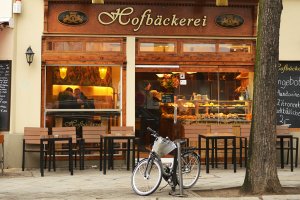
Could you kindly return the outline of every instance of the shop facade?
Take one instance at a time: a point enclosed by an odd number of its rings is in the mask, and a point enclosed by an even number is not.
[[[17,62],[13,62],[14,70],[12,74],[15,78],[13,83],[12,98],[16,106],[12,108],[10,133],[8,138],[19,151],[17,158],[21,156],[21,139],[24,126],[40,126],[44,127],[97,125],[106,126],[108,131],[110,126],[134,126],[139,136],[144,137],[142,133],[147,125],[151,126],[173,139],[181,136],[178,127],[184,123],[232,123],[237,124],[250,122],[251,118],[255,53],[257,10],[257,0],[251,0],[243,2],[233,1],[226,7],[217,7],[214,1],[199,2],[189,1],[184,3],[176,1],[159,2],[107,1],[104,5],[94,4],[88,1],[55,1],[49,0],[36,6],[33,2],[23,1],[23,5],[37,7],[40,12],[41,19],[33,19],[34,24],[40,25],[38,31],[27,31],[29,38],[15,45],[18,52],[16,58]],[[145,106],[145,98],[138,92],[145,89],[145,81],[151,84],[151,95],[157,95],[157,102],[152,103],[152,108]],[[22,56],[29,42],[35,51],[35,59],[32,65],[26,68],[21,65],[28,65]],[[84,99],[78,103],[64,97],[68,87],[74,91],[79,89]],[[18,25],[19,31],[31,25],[29,21],[20,19]],[[35,97],[28,101],[28,107],[23,108],[28,94]],[[18,162],[11,159],[10,166],[17,166]],[[19,91],[20,86],[25,87],[26,91]],[[23,14],[30,15],[25,8]],[[145,143],[149,142],[149,138],[145,138]],[[32,46],[32,40],[37,43]],[[25,85],[25,79],[30,81]]]

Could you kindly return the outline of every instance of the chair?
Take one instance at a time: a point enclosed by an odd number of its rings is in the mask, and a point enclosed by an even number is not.
[[[100,137],[101,135],[106,133],[106,127],[100,126],[83,126],[82,129],[82,157],[83,155],[82,162],[82,169],[84,169],[84,166],[85,154],[95,152],[99,153],[99,157],[100,155]],[[100,168],[101,170],[101,167]]]
[[[129,166],[130,159],[129,154],[127,151],[127,145],[126,147],[127,141],[122,139],[120,140],[114,140],[114,144],[109,144],[110,148],[108,149],[110,149],[109,153],[111,157],[110,161],[111,161],[110,165],[112,168],[113,170],[113,162],[112,155],[114,154],[114,150],[115,151],[127,152],[127,157],[126,159],[127,161],[127,166]],[[135,135],[134,128],[131,126],[111,126],[110,133],[110,134],[118,136],[128,136]],[[136,144],[138,144],[138,138],[133,142]],[[139,158],[139,150],[137,150],[138,160]],[[131,148],[130,151],[132,150]]]
[[[292,138],[294,143],[293,144],[293,152],[294,150],[296,154],[295,157],[295,167],[299,166],[298,165],[298,155],[299,139],[298,137],[294,137]],[[289,129],[289,127],[284,125],[277,125],[276,128],[276,134],[279,135],[290,134]],[[286,150],[287,152],[287,157],[286,164],[290,163],[289,162],[290,144],[291,146],[290,141],[288,138],[284,138],[283,141],[283,151]],[[279,150],[282,148],[279,146],[276,148]],[[288,145],[284,146],[285,142]],[[282,160],[281,162],[283,162]]]
[[[232,125],[222,125],[212,124],[210,127],[210,134],[223,135],[229,134],[233,134],[233,129]],[[225,150],[225,145],[223,141],[218,141],[218,138],[217,138],[213,141],[212,148],[212,159],[213,157],[212,163],[214,164],[215,162],[215,166],[218,167],[218,150]],[[227,149],[233,149],[233,146],[227,144]],[[225,162],[227,162],[226,159]],[[233,150],[232,153],[233,155]]]
[[[245,166],[247,166],[248,150],[248,143],[250,136],[251,124],[241,124],[240,127],[240,138],[239,136],[240,142],[239,147],[240,163],[240,167],[242,167],[242,149],[244,149],[245,153],[244,152]]]
[[[3,176],[4,170],[4,135],[2,134],[0,134],[0,143],[2,147],[0,159],[1,169],[1,173]]]
[[[23,149],[22,156],[22,171],[24,171],[25,167],[25,159],[26,153],[30,152],[35,153],[40,153],[40,140],[41,136],[49,135],[48,134],[48,128],[30,127],[25,127],[24,130],[23,146],[22,151]],[[46,156],[45,157],[45,164],[46,166],[46,161],[48,150],[48,144],[45,144],[43,150]]]
[[[188,146],[197,146],[199,151],[199,155],[201,155],[201,150],[205,150],[205,148],[200,149],[200,147],[198,145],[198,135],[200,134],[207,135],[205,134],[209,133],[210,127],[208,125],[204,124],[199,124],[195,125],[184,125],[183,128],[184,133],[184,137],[187,138],[188,142]]]
[[[76,137],[76,127],[52,127],[52,135],[55,137],[60,137],[67,136],[72,138],[72,146],[73,144],[72,150],[75,155],[75,169],[77,166],[77,154],[79,154],[79,157],[80,169],[82,169],[82,148],[81,139]],[[68,148],[64,145],[68,143],[65,141],[59,141],[55,143],[57,146],[58,147],[54,146],[52,150],[53,154],[53,167],[54,171],[56,170],[55,161],[55,156],[56,152],[62,152],[60,153],[68,152]]]

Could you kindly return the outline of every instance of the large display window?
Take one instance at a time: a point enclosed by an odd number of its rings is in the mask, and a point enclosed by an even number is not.
[[[46,66],[46,73],[45,114],[46,124],[48,127],[61,126],[75,126],[79,127],[84,126],[98,126],[105,125],[120,124],[121,102],[121,66],[101,65],[90,65],[86,66],[82,65],[55,66]]]
[[[194,124],[198,123],[213,124],[238,124],[251,122],[253,72],[187,72],[179,68],[176,73],[176,69],[172,72],[169,71],[156,73],[152,72],[136,72],[136,120],[141,128],[141,133],[148,125],[169,137],[174,139],[180,137],[174,133],[174,124]]]

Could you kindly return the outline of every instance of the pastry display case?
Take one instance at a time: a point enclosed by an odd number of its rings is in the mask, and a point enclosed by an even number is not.
[[[221,101],[213,100],[207,100],[203,101],[199,100],[190,100],[180,99],[172,103],[161,103],[160,108],[161,108],[162,116],[160,117],[165,118],[172,119],[176,121],[178,120],[186,124],[199,123],[251,123],[251,108],[252,102],[247,100],[219,100]]]

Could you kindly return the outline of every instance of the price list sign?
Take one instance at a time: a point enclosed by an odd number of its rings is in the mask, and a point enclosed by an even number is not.
[[[0,59],[0,131],[9,131],[10,121],[10,97],[11,79],[11,61],[1,61]]]
[[[277,99],[277,125],[289,124],[291,128],[300,128],[300,61],[280,61],[280,65],[278,69],[278,76]]]

